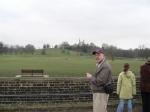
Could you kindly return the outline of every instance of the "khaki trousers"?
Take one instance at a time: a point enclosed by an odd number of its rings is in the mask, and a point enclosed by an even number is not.
[[[109,95],[110,94],[102,93],[93,93],[93,112],[107,112],[107,106]]]

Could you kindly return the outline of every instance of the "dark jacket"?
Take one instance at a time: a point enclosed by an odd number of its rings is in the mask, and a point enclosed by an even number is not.
[[[140,73],[140,77],[141,75],[140,79],[140,83],[141,91],[144,92],[149,92],[150,94],[150,63],[145,63],[145,64],[141,66]]]
[[[91,88],[93,92],[105,93],[104,88],[103,86],[105,86],[103,85],[112,81],[112,72],[111,67],[105,59],[100,65],[100,66],[96,68],[96,71],[91,80]]]

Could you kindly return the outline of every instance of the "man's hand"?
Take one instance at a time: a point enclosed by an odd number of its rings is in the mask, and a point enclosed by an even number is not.
[[[86,77],[89,81],[92,77],[93,76],[89,73],[86,73]]]

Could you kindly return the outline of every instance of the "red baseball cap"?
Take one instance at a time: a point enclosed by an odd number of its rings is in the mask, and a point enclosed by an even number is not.
[[[100,54],[100,53],[104,54],[104,52],[102,48],[100,48],[92,52],[93,55],[97,54],[96,53]]]

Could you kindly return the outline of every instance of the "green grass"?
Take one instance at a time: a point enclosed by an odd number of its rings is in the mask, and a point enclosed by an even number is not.
[[[125,63],[129,63],[130,65],[130,69],[135,75],[139,75],[140,67],[143,63],[144,65],[144,61],[143,60],[131,59],[124,59],[120,60],[110,61],[110,62],[112,66],[113,73],[114,75],[118,75],[123,69],[123,64]]]
[[[36,54],[34,55],[0,55],[0,77],[15,77],[17,73],[18,74],[19,74],[21,69],[44,69],[45,72],[51,77],[84,77],[86,72],[93,73],[94,73],[95,69],[95,57],[93,56],[79,56],[78,53],[74,52],[71,51],[67,51],[66,50],[67,54],[62,52],[62,50],[58,49],[50,49],[47,51],[47,55],[40,55],[40,51],[36,52]],[[110,61],[109,61],[112,66],[113,74],[114,75],[118,75],[122,70],[122,65],[127,62],[128,64],[129,62],[131,66],[131,70],[137,75],[139,74],[139,70],[140,66],[141,65],[145,62],[141,60],[129,59],[116,59],[118,60]],[[68,53],[68,52],[69,52],[69,56]]]
[[[13,77],[17,74],[19,74],[21,69],[44,69],[44,71],[52,76],[80,76],[84,75],[87,70],[90,72],[93,72],[90,70],[93,70],[95,68],[92,66],[94,61],[89,58],[83,59],[86,57],[56,57],[38,56],[23,57],[19,56],[0,56],[0,76],[3,77],[7,76],[9,77]],[[92,67],[93,69],[91,69]]]
[[[76,52],[64,49],[61,49],[51,48],[46,50],[46,55],[49,56],[54,56],[52,57],[58,56],[56,57],[60,56],[60,57],[68,55],[71,56],[75,56],[79,54]],[[37,50],[35,53],[36,55],[40,55],[42,51],[41,49]]]
[[[84,77],[86,72],[94,73],[95,69],[95,62],[94,57],[78,56],[68,56],[56,57],[42,56],[38,56],[34,55],[32,56],[0,56],[0,77],[13,77],[17,74],[19,74],[21,69],[42,69],[51,76],[58,77],[60,77],[67,76],[65,77],[78,76]],[[144,63],[143,61],[137,60],[131,60],[127,59],[129,60],[122,60],[108,61],[111,63],[113,72],[114,75],[118,75],[121,72],[123,63],[127,62],[130,63],[131,67],[131,70],[136,74],[140,73],[139,72],[140,65]]]

